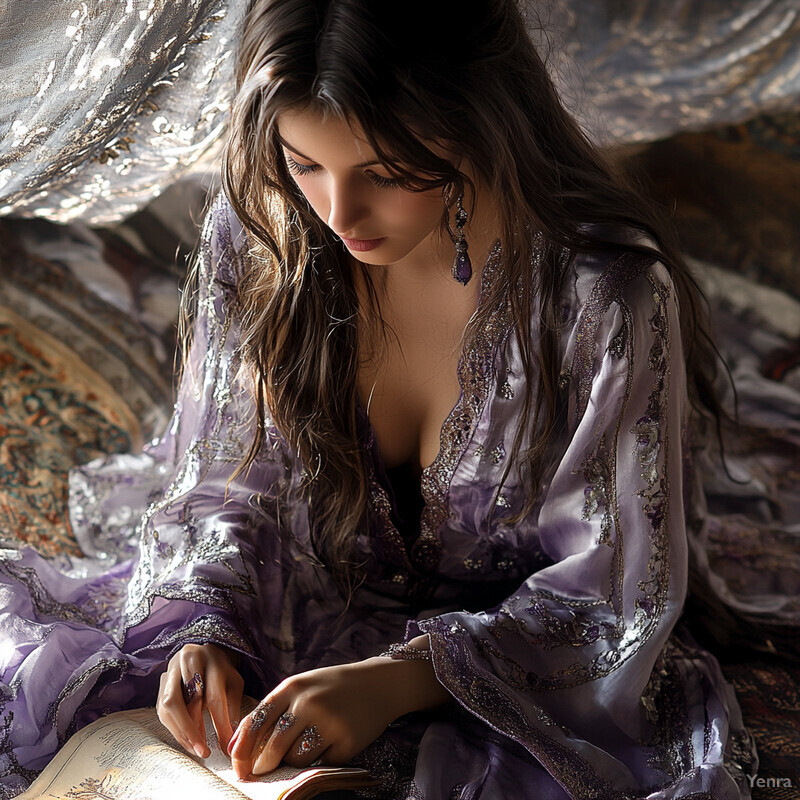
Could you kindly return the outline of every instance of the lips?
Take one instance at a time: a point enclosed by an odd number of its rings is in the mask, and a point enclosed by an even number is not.
[[[362,240],[354,239],[348,239],[343,237],[342,240],[345,245],[349,250],[354,251],[363,252],[372,250],[379,246],[384,241],[385,237],[374,239],[366,239]]]

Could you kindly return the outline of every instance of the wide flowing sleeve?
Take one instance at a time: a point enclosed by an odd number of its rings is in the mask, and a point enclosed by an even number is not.
[[[651,675],[658,676],[666,644],[683,605],[687,583],[687,550],[682,491],[682,436],[687,408],[684,362],[674,287],[664,266],[630,254],[615,259],[589,281],[565,340],[563,382],[566,400],[566,427],[536,510],[541,547],[550,560],[497,607],[477,613],[456,612],[410,623],[407,637],[428,633],[436,676],[466,710],[528,749],[573,798],[643,797],[642,788],[668,784],[673,776],[654,767],[656,734]],[[694,791],[703,787],[702,776],[691,779]]]
[[[238,283],[242,274],[246,248],[241,226],[223,196],[211,208],[203,234],[199,257],[197,307],[189,356],[185,365],[172,420],[164,436],[149,448],[162,474],[162,488],[152,496],[138,529],[138,560],[130,580],[122,620],[126,651],[138,654],[155,650],[166,654],[189,642],[215,643],[252,655],[254,648],[250,631],[257,595],[253,571],[255,559],[264,556],[272,539],[277,539],[277,521],[269,518],[264,499],[280,491],[287,473],[287,463],[273,428],[267,428],[266,442],[250,469],[233,477],[255,434],[255,412],[251,384],[243,373],[239,350]]]
[[[165,434],[139,454],[98,460],[81,468],[82,504],[73,522],[94,551],[68,564],[43,558],[32,548],[5,549],[0,560],[0,595],[3,599],[0,656],[0,730],[0,797],[8,786],[20,792],[72,732],[107,712],[153,704],[167,660],[186,643],[213,643],[245,654],[242,664],[257,670],[263,647],[264,596],[258,590],[267,582],[255,579],[255,571],[279,558],[288,526],[277,524],[277,496],[291,484],[292,467],[286,447],[272,426],[250,470],[233,477],[253,437],[255,423],[251,383],[241,373],[238,286],[248,252],[242,229],[224,198],[217,199],[208,215],[199,252],[198,309],[193,325],[193,340],[178,392],[174,414]],[[133,517],[135,549],[127,556],[128,547],[103,558],[108,526],[124,528]],[[281,591],[277,579],[272,581],[273,596]]]

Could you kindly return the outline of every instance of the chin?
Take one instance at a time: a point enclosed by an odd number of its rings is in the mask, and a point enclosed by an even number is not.
[[[408,253],[403,253],[398,256],[396,252],[392,252],[392,248],[386,248],[381,246],[369,251],[348,251],[351,257],[363,264],[374,266],[388,266],[395,263],[405,257]]]
[[[389,266],[399,263],[415,253],[420,253],[425,245],[425,240],[412,244],[406,244],[405,248],[401,243],[395,242],[391,243],[385,242],[380,246],[368,251],[361,251],[347,250],[351,256],[362,264],[373,266]]]

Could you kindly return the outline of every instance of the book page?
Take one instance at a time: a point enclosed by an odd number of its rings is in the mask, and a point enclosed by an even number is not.
[[[171,747],[144,727],[133,723],[127,716],[129,712],[121,712],[97,720],[71,738],[20,800],[175,800],[178,785],[182,797],[196,797],[205,800],[245,800],[246,796],[200,765],[187,755]]]
[[[203,714],[211,755],[206,759],[187,754],[158,719],[154,707],[115,713],[97,720],[73,736],[19,800],[176,800],[176,788],[180,786],[180,797],[194,797],[206,800],[300,800],[329,789],[374,785],[369,774],[359,769],[322,767],[299,769],[286,766],[253,780],[243,781],[236,777],[228,757],[221,751],[209,714]],[[256,703],[248,698],[243,713],[247,713]]]
[[[221,748],[209,712],[204,712],[206,739],[211,752],[208,758],[204,759],[186,753],[180,745],[158,719],[154,709],[144,708],[122,713],[183,754],[186,758],[199,764],[252,800],[289,800],[293,798],[300,800],[331,788],[343,788],[373,785],[375,783],[364,770],[345,767],[315,767],[297,768],[284,765],[269,773],[250,780],[240,780],[233,770],[230,759]],[[257,701],[245,696],[242,703],[241,716],[243,717],[256,707]]]

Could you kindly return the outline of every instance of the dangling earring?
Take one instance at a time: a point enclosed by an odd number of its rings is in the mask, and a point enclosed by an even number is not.
[[[468,244],[465,237],[464,228],[468,219],[468,214],[463,205],[463,194],[458,197],[456,202],[457,208],[455,216],[455,231],[454,240],[456,253],[452,269],[452,274],[454,279],[463,285],[467,285],[472,276],[472,267],[468,252]]]

